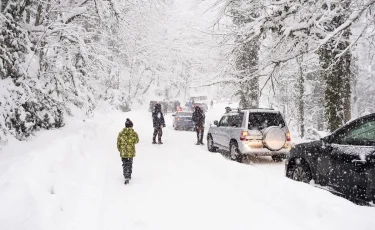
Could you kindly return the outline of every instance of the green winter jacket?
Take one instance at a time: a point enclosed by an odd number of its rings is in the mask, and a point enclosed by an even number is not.
[[[139,138],[137,133],[131,128],[124,128],[119,134],[117,140],[117,148],[120,153],[120,156],[123,158],[131,158],[135,157],[135,143],[136,145],[139,141]]]

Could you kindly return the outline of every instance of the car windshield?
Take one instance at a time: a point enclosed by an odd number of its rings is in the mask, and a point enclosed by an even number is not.
[[[282,114],[276,113],[258,112],[256,113],[250,113],[249,118],[248,128],[252,130],[256,129],[257,130],[261,130],[271,126],[277,126],[284,127],[285,123],[281,115]]]

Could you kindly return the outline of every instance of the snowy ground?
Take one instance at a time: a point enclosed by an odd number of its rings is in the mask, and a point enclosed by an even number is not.
[[[219,154],[208,152],[205,146],[195,146],[195,136],[193,132],[174,131],[171,126],[172,116],[167,116],[168,125],[164,132],[164,146],[155,146],[151,145],[152,129],[150,113],[143,110],[137,110],[126,114],[112,111],[102,112],[85,122],[74,120],[61,130],[40,132],[37,137],[27,142],[14,142],[3,148],[0,154],[0,230],[91,230],[196,229],[288,229],[341,230],[350,229],[375,230],[374,218],[375,208],[357,206],[342,198],[333,195],[326,191],[289,180],[284,177],[284,167],[282,163],[274,163],[268,158],[251,159],[245,164],[234,163]],[[126,117],[132,119],[141,140],[137,147],[137,156],[134,161],[133,179],[128,187],[123,184],[121,162],[116,149],[116,136],[122,128]],[[219,108],[208,114],[208,120],[218,119]]]

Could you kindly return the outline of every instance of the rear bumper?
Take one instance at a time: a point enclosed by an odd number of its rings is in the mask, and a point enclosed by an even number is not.
[[[177,128],[188,129],[193,129],[195,127],[194,124],[194,123],[176,122],[175,125]]]
[[[272,151],[267,149],[268,148],[253,148],[249,147],[246,143],[239,143],[239,149],[241,153],[245,155],[260,156],[281,156],[285,158],[288,156],[290,149],[288,148],[284,148],[280,150],[276,151]]]

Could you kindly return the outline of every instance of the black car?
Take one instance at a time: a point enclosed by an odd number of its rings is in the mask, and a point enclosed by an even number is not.
[[[174,114],[173,126],[175,130],[194,130],[194,121],[193,123],[192,116],[193,112],[187,111],[179,111]]]
[[[296,145],[290,152],[289,156],[286,162],[286,176],[294,180],[309,183],[312,179],[317,184],[322,186],[335,193],[343,196],[353,201],[364,201],[367,203],[375,203],[375,114],[371,114],[355,120],[345,125],[334,132],[330,135],[318,141]]]

